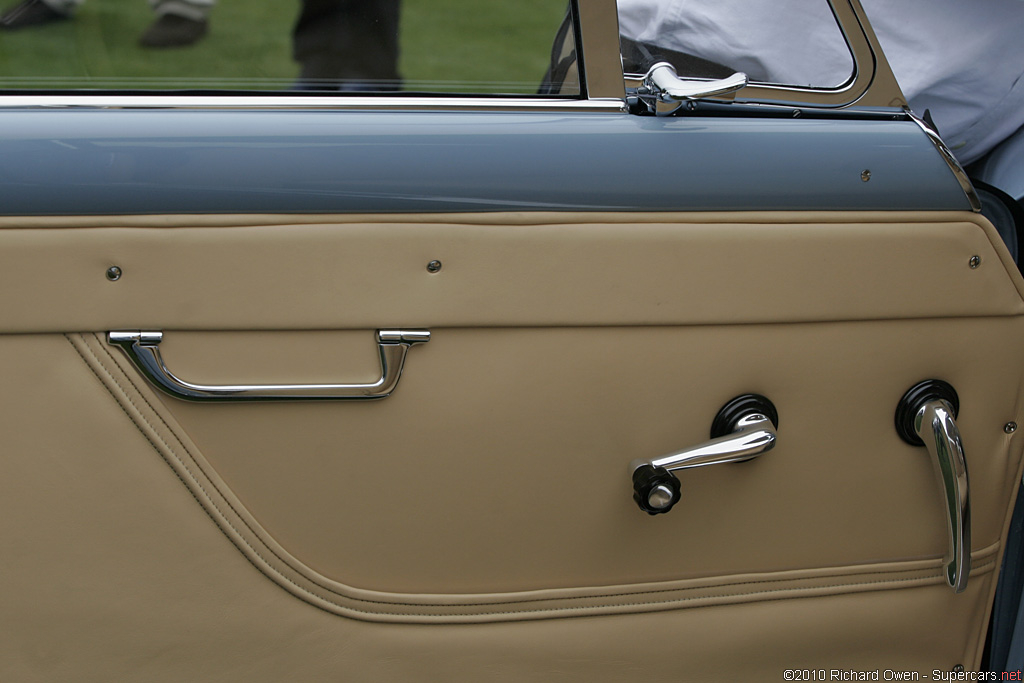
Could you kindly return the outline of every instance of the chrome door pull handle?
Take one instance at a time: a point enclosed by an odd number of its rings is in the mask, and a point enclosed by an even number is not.
[[[954,387],[940,380],[927,380],[916,385],[906,392],[898,404],[895,419],[897,432],[904,441],[915,446],[925,446],[931,456],[944,501],[948,542],[944,571],[947,583],[957,594],[966,588],[970,572],[971,533],[968,473],[960,434],[955,421],[959,408],[959,400]]]
[[[257,385],[206,385],[184,381],[173,374],[164,363],[159,348],[164,333],[157,331],[112,331],[107,334],[107,342],[121,348],[136,368],[157,388],[177,398],[192,401],[258,401],[376,399],[389,396],[395,389],[401,376],[407,352],[412,345],[429,342],[431,333],[426,330],[377,330],[376,335],[381,365],[381,378],[373,382],[362,384],[279,384]]]
[[[696,446],[653,459],[632,461],[631,468],[635,501],[642,510],[652,515],[668,512],[681,498],[681,484],[672,471],[717,464],[740,462],[752,459],[772,449],[775,445],[778,414],[770,400],[757,394],[746,394],[729,401],[717,414],[712,424],[711,440]]]

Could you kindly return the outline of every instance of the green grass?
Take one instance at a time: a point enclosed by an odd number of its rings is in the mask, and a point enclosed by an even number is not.
[[[287,89],[295,80],[299,67],[291,58],[291,30],[299,10],[299,2],[244,0],[221,0],[211,14],[209,35],[193,47],[158,50],[140,48],[138,38],[155,17],[145,0],[87,0],[73,19],[36,28],[0,32],[0,88],[44,88],[154,89],[167,88]],[[441,92],[534,92],[547,66],[552,41],[565,10],[565,0],[493,0],[483,3],[460,0],[407,0],[402,4],[400,68],[408,89]]]

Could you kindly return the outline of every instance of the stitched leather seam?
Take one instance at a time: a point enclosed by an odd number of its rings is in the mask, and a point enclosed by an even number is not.
[[[92,374],[94,375],[101,385],[114,400],[123,413],[136,428],[144,438],[153,448],[162,459],[164,459],[160,449],[151,437],[138,423],[135,419],[124,406],[107,384],[106,384],[74,343],[66,333],[64,337],[71,343],[72,347],[83,361]],[[206,508],[181,476],[177,472],[172,470],[175,475],[186,487],[193,498],[198,503],[206,510]],[[116,380],[107,372],[108,377],[116,383]],[[166,445],[165,441],[157,435],[159,440]],[[90,351],[90,355],[96,356],[92,352],[92,350],[85,347]],[[157,431],[147,422],[147,423],[154,432]],[[124,391],[122,387],[118,384],[118,388]],[[189,469],[182,463],[183,467],[187,470]],[[132,402],[130,398],[126,396],[130,402]],[[144,421],[146,421],[144,417],[140,415]],[[206,514],[210,516],[208,509]],[[135,407],[133,402],[132,405]]]
[[[614,610],[625,607],[652,607],[677,604],[701,600],[713,600],[774,594],[784,592],[801,592],[844,588],[853,589],[859,587],[914,582],[933,582],[938,576],[927,576],[814,586],[780,588],[771,590],[694,596],[658,601],[569,606],[555,608],[476,612],[429,613],[392,611],[369,611],[337,603],[302,586],[282,573],[253,546],[227,517],[191,469],[176,451],[159,433],[120,383],[86,343],[85,348],[163,445],[180,464],[220,518],[233,530],[238,537],[266,566],[251,563],[263,573],[271,572],[305,594],[342,610],[369,615],[384,615],[418,617],[483,617],[568,612],[584,610]],[[320,584],[306,576],[270,548],[260,544],[275,558],[317,587],[346,600],[396,607],[441,607],[466,608],[560,601],[605,600],[632,596],[705,590],[713,591],[721,588],[800,581],[805,579],[769,579],[695,587],[688,587],[596,595],[539,598],[523,598],[491,603],[410,603],[373,600],[345,595]],[[160,454],[161,450],[102,380],[68,335],[64,335],[80,357],[151,446]],[[137,393],[140,400],[148,407],[184,450],[188,449],[140,391],[128,375],[124,378]],[[852,572],[824,577],[834,579],[875,573],[894,574],[929,571],[923,568],[874,572]],[[994,565],[990,562],[973,569],[980,572],[989,569]],[[242,526],[258,538],[257,533],[241,518]],[[235,515],[241,517],[226,498],[224,503]],[[211,488],[223,497],[218,488],[211,483]],[[189,488],[188,484],[179,476],[179,480]],[[109,357],[110,351],[101,347]],[[202,504],[193,492],[192,497]]]
[[[299,590],[309,595],[342,609],[351,609],[355,611],[361,611],[354,608],[336,603],[300,585],[284,574],[267,559],[261,553],[228,518],[185,461],[167,441],[158,435],[159,440],[188,473],[189,477],[202,492],[204,496],[222,519],[235,533],[241,541],[247,547],[275,574]],[[294,566],[286,559],[277,554],[274,550],[261,541],[258,532],[251,527],[219,489],[214,482],[210,482],[210,488],[216,492],[225,505],[235,516],[243,527],[251,533],[266,551],[289,569],[295,572],[318,588],[345,600],[350,600],[374,604],[416,607],[423,603],[404,603],[372,600],[346,595],[320,583],[315,579],[306,576],[304,572]],[[135,391],[142,402],[146,404],[165,428],[170,432],[174,439],[189,456],[189,459],[195,461],[188,448],[180,439],[174,431],[141,392],[130,376],[124,375],[127,382]],[[118,387],[136,410],[143,421],[156,433],[155,428],[145,417],[123,387],[96,355],[94,351],[87,345],[86,347],[95,360]],[[101,347],[113,362],[113,356],[105,346]],[[449,606],[460,607],[465,603],[457,603]],[[378,612],[365,611],[364,614],[378,614]],[[230,535],[225,535],[234,543]],[[183,481],[187,487],[188,483]]]
[[[639,213],[618,211],[525,212],[511,210],[491,213],[443,213],[423,212],[409,215],[395,214],[191,214],[78,216],[30,216],[35,225],[25,225],[23,216],[0,216],[0,230],[80,230],[102,228],[146,230],[172,230],[186,228],[228,229],[233,228],[290,228],[294,226],[402,225],[457,226],[573,226],[578,225],[635,223],[640,219],[656,225],[751,224],[773,225],[780,224],[816,225],[850,222],[848,212],[821,210],[808,219],[803,212],[780,210],[760,211],[756,221],[752,221],[741,212],[724,210],[714,211],[652,211]],[[909,211],[883,209],[862,212],[861,222],[874,225],[906,221],[902,215],[909,213],[916,215],[912,223],[976,224],[975,214],[965,211]]]
[[[124,388],[100,360],[89,346],[85,343],[85,347],[90,354],[114,383],[133,407],[138,415],[153,432],[156,433],[157,439],[163,444],[166,449],[181,465],[184,470],[188,473],[189,477],[195,484],[212,507],[223,520],[235,533],[240,541],[247,547],[266,565],[266,569],[268,569],[285,581],[286,581],[300,591],[308,595],[328,603],[340,609],[346,610],[350,610],[367,614],[379,614],[375,612],[359,610],[333,602],[313,592],[298,584],[289,577],[284,575],[253,546],[227,517],[217,504],[212,498],[209,493],[189,467],[164,438],[160,436],[156,429],[146,418],[132,399],[127,393]],[[160,455],[161,450],[137,423],[122,405],[121,409],[132,421],[147,440]],[[103,383],[101,378],[93,370],[93,373],[104,386],[117,402],[117,396]],[[226,505],[237,517],[238,513],[234,509],[229,502],[225,500]],[[89,363],[79,351],[79,355],[86,364],[89,365]],[[242,520],[244,525],[250,532],[255,533],[251,528],[244,524],[244,520]],[[152,407],[142,396],[142,400],[152,409]],[[291,568],[287,562],[278,557],[278,559]],[[266,570],[254,564],[265,574]],[[276,558],[277,556],[269,547],[268,549]],[[227,537],[234,543],[234,539],[229,536]],[[132,383],[132,386],[138,391],[137,387]],[[70,337],[64,336],[71,342]],[[187,488],[189,488],[187,483],[184,482]],[[196,498],[195,494],[193,492],[193,498]],[[161,421],[166,426],[166,422]],[[349,596],[339,596],[347,598]],[[216,486],[212,487],[216,490]],[[78,352],[77,347],[75,352]],[[202,505],[201,501],[198,502]],[[180,475],[178,478],[181,479]]]
[[[220,516],[224,517],[223,513],[211,498],[209,494],[195,476],[186,463],[184,463],[171,447],[159,434],[156,429],[146,418],[141,412],[138,407],[117,380],[102,363],[96,356],[92,349],[85,345],[90,354],[97,362],[107,375],[115,384],[136,411],[138,415],[154,433],[159,441],[164,445],[166,449],[172,453],[199,489],[209,501],[211,506],[215,509]],[[161,450],[146,431],[138,424],[136,420],[128,411],[110,388],[103,382],[101,377],[96,372],[88,361],[74,344],[69,337],[65,334],[65,338],[69,341],[76,352],[89,368],[92,373],[100,382],[103,387],[112,397],[129,420],[135,425],[137,429],[160,456],[164,459]],[[189,488],[193,498],[202,505],[202,503],[181,476],[176,471],[175,473],[178,479]],[[241,535],[225,516],[224,521],[237,533]],[[140,395],[143,401],[152,409],[152,406]],[[255,549],[250,547],[255,554],[260,555]],[[260,556],[260,559],[266,560]],[[133,384],[133,388],[137,389]],[[161,418],[161,421],[166,425]]]
[[[895,584],[912,582],[931,583],[938,577],[925,577],[884,580],[847,584],[833,584],[821,586],[785,588],[763,591],[746,592],[704,596],[695,596],[670,600],[646,602],[623,603],[611,605],[591,605],[563,608],[554,608],[534,610],[473,613],[469,616],[496,616],[516,614],[525,614],[600,609],[630,607],[650,607],[662,605],[670,605],[702,600],[724,599],[777,594],[791,591],[795,593],[840,588],[849,589],[827,595],[839,595],[858,592],[852,589],[875,585],[887,585],[895,587]],[[450,615],[421,614],[420,616],[452,616]],[[794,595],[793,598],[804,597],[815,597],[806,595]],[[777,598],[773,600],[784,600],[790,598]]]

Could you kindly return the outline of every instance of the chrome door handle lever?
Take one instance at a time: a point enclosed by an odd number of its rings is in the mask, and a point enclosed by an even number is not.
[[[194,401],[255,401],[377,399],[389,396],[395,389],[400,379],[407,353],[411,346],[430,341],[429,330],[377,330],[376,335],[381,366],[381,378],[373,382],[361,384],[264,384],[242,385],[207,385],[185,381],[177,377],[167,367],[158,348],[164,334],[159,331],[112,331],[107,334],[107,342],[121,348],[135,367],[157,388],[179,399]]]
[[[648,103],[652,110],[659,115],[668,115],[678,110],[683,102],[713,97],[735,96],[737,91],[747,86],[748,78],[743,72],[737,72],[723,79],[680,78],[675,68],[671,63],[662,61],[654,64],[639,81],[648,98],[653,96],[654,101]]]
[[[679,101],[697,99],[724,95],[733,93],[748,85],[748,79],[745,73],[737,72],[723,79],[684,79],[679,77],[674,66],[668,62],[658,62],[649,69],[644,79],[644,85],[668,101]]]
[[[711,465],[747,461],[772,449],[775,445],[778,414],[773,404],[765,397],[755,394],[745,394],[730,401],[718,412],[712,424],[711,440],[699,445],[653,459],[632,461],[631,468],[635,501],[642,510],[652,515],[668,512],[680,500],[681,484],[672,471]]]
[[[944,501],[948,546],[944,562],[944,573],[948,585],[958,594],[966,589],[970,571],[971,533],[968,473],[961,437],[955,421],[959,408],[958,395],[952,386],[940,380],[927,380],[919,383],[906,392],[898,404],[895,417],[896,429],[901,438],[910,445],[926,447],[931,457]]]

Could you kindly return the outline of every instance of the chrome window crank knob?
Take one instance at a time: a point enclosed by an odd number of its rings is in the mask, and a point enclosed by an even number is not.
[[[671,471],[716,464],[747,461],[764,453],[775,446],[778,414],[770,400],[758,394],[745,394],[730,401],[719,411],[712,423],[711,441],[651,460],[642,460],[631,463],[634,499],[640,509],[652,515],[668,512],[681,498],[681,484]]]
[[[634,500],[641,509],[651,515],[667,512],[679,501],[681,495],[681,485],[677,477],[665,468],[657,468],[649,464],[642,464],[633,471]]]

